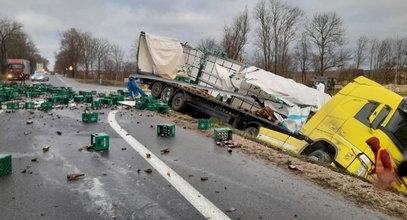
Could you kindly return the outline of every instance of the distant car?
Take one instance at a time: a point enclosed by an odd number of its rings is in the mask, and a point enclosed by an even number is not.
[[[34,75],[31,78],[31,80],[32,82],[37,81],[49,81],[49,78],[44,72],[40,71],[35,71]]]

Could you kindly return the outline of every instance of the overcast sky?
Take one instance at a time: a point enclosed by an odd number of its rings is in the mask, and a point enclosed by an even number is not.
[[[0,18],[8,17],[22,23],[25,31],[31,38],[37,46],[42,56],[48,59],[52,68],[55,60],[54,56],[59,47],[60,34],[72,27],[76,28],[82,31],[91,32],[94,37],[101,37],[119,45],[127,55],[129,60],[132,55],[129,49],[141,31],[153,34],[175,38],[183,42],[187,41],[194,46],[203,38],[210,37],[220,39],[223,28],[228,23],[247,5],[250,13],[258,0],[135,0],[131,1],[117,0],[0,0]],[[368,37],[382,39],[390,37],[407,37],[407,0],[281,0],[286,3],[298,6],[305,11],[306,16],[310,17],[317,12],[336,12],[343,20],[346,31],[346,37],[350,47],[358,37],[364,34]],[[249,42],[248,49],[253,47],[253,42]]]

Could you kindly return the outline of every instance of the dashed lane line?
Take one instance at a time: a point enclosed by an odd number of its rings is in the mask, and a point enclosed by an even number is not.
[[[143,145],[139,142],[126,131],[117,123],[115,116],[118,111],[111,111],[108,116],[108,120],[111,127],[143,158],[163,177],[193,206],[207,219],[215,219],[219,220],[226,219],[230,219],[230,218],[205,197],[190,184],[155,155]],[[145,154],[150,154],[151,156],[148,160],[146,157]]]

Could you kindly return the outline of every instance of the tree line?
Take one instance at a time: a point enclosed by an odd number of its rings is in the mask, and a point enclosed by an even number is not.
[[[12,58],[20,59],[24,59],[29,60],[31,65],[31,69],[34,70],[37,62],[43,63],[45,67],[48,65],[48,60],[42,57],[39,52],[34,42],[30,38],[23,30],[23,25],[20,23],[12,20],[8,18],[0,18],[0,73],[3,75],[7,67],[7,59],[14,59]]]
[[[78,30],[74,28],[71,28],[61,34],[60,45],[59,50],[56,55],[55,71],[66,74],[72,77],[78,78],[104,80],[112,80],[121,81],[130,74],[135,72],[136,67],[135,62],[125,61],[124,52],[118,45],[110,42],[103,38],[94,37],[91,33]]]
[[[260,0],[250,12],[247,7],[234,18],[231,23],[225,26],[222,36],[219,41],[213,38],[205,38],[200,41],[198,47],[207,51],[224,51],[229,58],[251,64],[280,75],[286,76],[301,75],[301,81],[305,82],[308,75],[317,76],[323,76],[330,72],[337,72],[337,78],[341,80],[348,80],[359,75],[366,75],[382,83],[407,83],[405,72],[407,63],[407,38],[392,38],[380,40],[362,35],[355,43],[355,49],[348,48],[346,38],[346,29],[341,18],[334,12],[322,12],[314,14],[310,18],[306,18],[304,11],[296,6],[287,4],[280,0]],[[249,43],[255,47],[255,54],[249,55],[244,51]],[[252,32],[254,37],[254,43],[247,40]]]

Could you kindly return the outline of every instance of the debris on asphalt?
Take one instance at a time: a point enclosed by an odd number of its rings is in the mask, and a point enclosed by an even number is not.
[[[20,172],[22,173],[26,173],[27,171],[27,169],[25,169]]]
[[[141,171],[140,169],[137,169],[137,170],[138,175]]]
[[[206,177],[201,177],[200,180],[203,181],[207,181],[208,179],[208,177],[204,176]]]
[[[163,154],[166,154],[170,152],[171,151],[167,148],[165,149],[164,149],[160,151],[162,155]]]
[[[139,116],[142,116],[142,114],[139,114]]]
[[[106,113],[102,112],[99,112],[100,115],[104,115]]]
[[[186,129],[188,127],[184,126],[183,129]]]
[[[152,125],[150,125],[150,128],[154,128],[154,126]]]
[[[32,161],[30,162],[38,162],[38,158],[34,158],[30,160]]]
[[[228,140],[224,141],[220,141],[216,142],[217,145],[223,147],[233,148],[237,148],[241,147],[241,144],[237,142],[235,142],[231,140]]]
[[[28,120],[27,122],[26,120],[26,124],[33,124],[33,121],[32,120]]]
[[[28,135],[32,133],[33,132],[24,132],[24,135]]]
[[[151,154],[147,153],[146,156],[149,160],[151,158]]]
[[[171,176],[169,171],[168,173],[167,171],[167,176],[171,177],[169,176]]]
[[[228,212],[233,212],[237,210],[236,208],[232,207],[227,210],[225,211]]]
[[[227,150],[229,154],[230,153],[231,155],[232,151],[232,147],[231,149],[229,146]]]
[[[152,169],[150,168],[147,169],[143,171],[147,172],[145,173],[151,174],[152,173]]]
[[[124,147],[122,148],[120,149],[122,150],[126,150],[128,149]]]
[[[60,131],[55,132],[59,135],[62,135],[62,132]]]
[[[50,146],[46,146],[42,148],[43,152],[48,152],[50,148]]]
[[[82,177],[86,175],[82,173],[76,173],[74,174],[68,174],[67,176],[67,180],[69,181],[78,180]]]
[[[135,123],[140,124],[140,122],[138,121]]]
[[[288,165],[288,168],[291,170],[297,171],[301,171],[297,166],[293,165]]]

